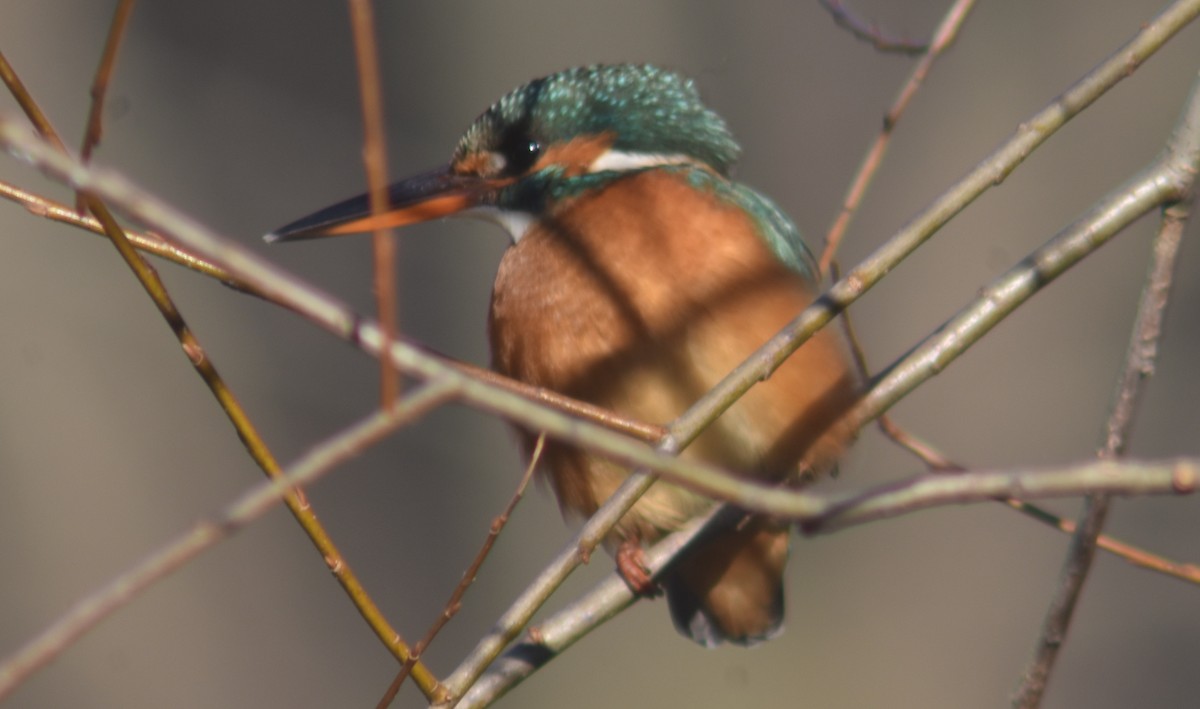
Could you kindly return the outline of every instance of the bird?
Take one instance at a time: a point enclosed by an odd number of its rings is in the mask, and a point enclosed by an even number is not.
[[[664,424],[673,420],[818,297],[820,278],[813,257],[792,222],[772,200],[731,177],[741,150],[723,118],[706,106],[693,79],[647,63],[579,66],[534,79],[503,96],[479,116],[460,137],[448,165],[389,185],[387,211],[372,215],[367,194],[340,202],[265,235],[270,242],[337,236],[455,216],[479,217],[502,227],[511,239],[498,264],[487,326],[493,369],[502,375],[649,422]],[[789,551],[788,521],[738,510],[736,521],[703,538],[652,581],[637,574],[643,547],[711,509],[715,502],[683,486],[659,479],[614,528],[606,542],[635,590],[663,589],[676,630],[704,646],[757,644],[781,632],[784,612],[784,571]],[[740,477],[770,485],[794,485],[831,469],[855,435],[847,413],[860,394],[861,381],[841,333],[825,327],[716,420],[680,455],[724,467]],[[560,441],[544,447],[539,466],[566,517],[590,517],[630,473],[626,467]],[[526,455],[531,455],[538,431],[516,430]]]

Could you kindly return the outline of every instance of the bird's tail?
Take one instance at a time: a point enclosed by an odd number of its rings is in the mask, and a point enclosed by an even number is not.
[[[682,558],[667,573],[664,582],[672,619],[680,633],[707,647],[714,647],[724,642],[750,646],[774,637],[782,631],[784,611],[783,579],[789,544],[789,528],[763,516],[746,516],[743,512],[741,522],[717,531],[710,537],[698,541],[701,552]]]

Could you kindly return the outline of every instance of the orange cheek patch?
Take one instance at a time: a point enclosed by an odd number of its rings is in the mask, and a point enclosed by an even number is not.
[[[456,162],[451,166],[452,172],[461,175],[483,175],[492,169],[492,158],[491,153],[485,151],[467,154],[460,160]]]
[[[545,146],[542,155],[529,172],[533,172],[554,165],[562,167],[567,176],[575,176],[586,173],[591,164],[599,157],[610,149],[615,142],[616,137],[611,131],[599,134],[577,137],[565,143],[551,146]]]

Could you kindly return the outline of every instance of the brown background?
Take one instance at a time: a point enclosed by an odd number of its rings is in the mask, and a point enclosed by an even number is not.
[[[139,288],[107,244],[0,203],[0,653],[8,654],[80,596],[258,480],[258,473]],[[508,698],[501,706],[681,706],[960,707],[1004,706],[1027,657],[1058,572],[1067,538],[996,505],[943,509],[794,544],[787,634],[760,650],[704,652],[674,635],[662,603],[645,603],[601,629]],[[532,2],[380,4],[393,174],[416,172],[446,160],[461,129],[496,97],[532,76],[596,61],[653,61],[693,74],[746,148],[739,176],[776,198],[817,241],[913,61],[879,54],[837,28],[816,3]],[[368,239],[266,248],[258,234],[362,188],[356,82],[343,3],[158,0],[139,3],[119,63],[99,162],[115,167],[190,213],[365,311],[371,308]],[[368,707],[376,701],[395,669],[289,517],[277,511],[111,618],[9,700],[13,707]],[[974,466],[1052,464],[1087,458],[1095,449],[1142,279],[1153,221],[1147,218],[1054,285],[896,410],[898,420]],[[876,367],[888,363],[957,310],[968,298],[1158,153],[1196,70],[1200,28],[1193,27],[1066,129],[854,307],[862,338]],[[953,52],[937,67],[898,133],[888,161],[842,252],[844,264],[864,256],[1064,88],[1130,36],[1163,3],[1110,1],[982,3]],[[369,589],[406,636],[420,636],[455,584],[522,468],[502,423],[456,407],[437,413],[315,487],[313,503]],[[160,269],[203,343],[284,461],[366,413],[376,400],[376,364],[286,313],[177,268]],[[1200,589],[1100,558],[1046,704],[1053,707],[1184,706],[1200,691]],[[453,356],[485,363],[485,306],[503,234],[477,222],[414,227],[399,240],[403,331]],[[66,137],[81,136],[90,80],[114,2],[8,0],[0,27],[0,45]],[[1140,457],[1197,453],[1199,251],[1185,242],[1168,334],[1132,449]],[[459,616],[427,657],[435,671],[446,672],[568,536],[552,501],[543,489],[525,501]],[[1137,499],[1117,504],[1110,531],[1171,557],[1197,561],[1197,499]],[[918,463],[868,433],[843,465],[839,485],[864,485],[918,472]],[[900,35],[926,37],[947,2],[862,2],[855,8]],[[67,200],[67,192],[5,156],[0,177]],[[611,566],[604,558],[568,586],[575,593]],[[396,706],[421,705],[410,686]]]

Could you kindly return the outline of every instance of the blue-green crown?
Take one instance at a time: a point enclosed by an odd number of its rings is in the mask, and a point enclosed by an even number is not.
[[[582,136],[612,134],[616,150],[640,154],[685,155],[704,163],[725,176],[741,152],[723,120],[703,104],[692,80],[650,65],[598,65],[569,69],[525,84],[500,99],[477,119],[461,139],[455,151],[455,159],[483,151],[494,151],[506,156],[513,145],[528,145],[530,141],[546,147]]]

